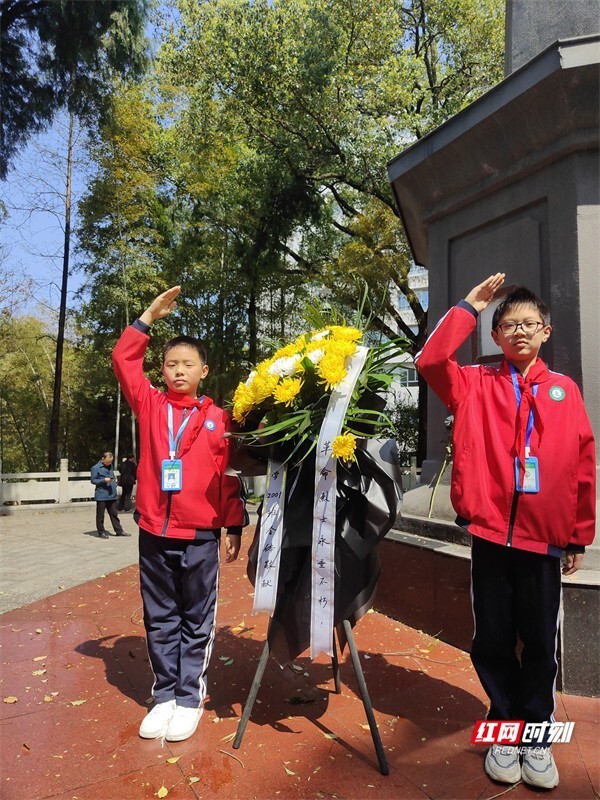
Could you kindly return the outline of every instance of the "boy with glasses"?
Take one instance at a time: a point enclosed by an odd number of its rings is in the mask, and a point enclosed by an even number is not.
[[[500,366],[459,366],[454,354],[475,329],[477,317],[488,306],[505,279],[499,272],[477,286],[441,319],[415,360],[417,369],[454,415],[451,499],[460,525],[472,534],[472,593],[475,630],[470,657],[490,701],[489,720],[521,720],[541,723],[553,721],[561,586],[560,558],[564,555],[563,575],[571,575],[580,568],[586,546],[593,541],[595,524],[595,456],[593,435],[578,386],[564,375],[550,371],[537,354],[552,332],[547,306],[525,287],[516,287],[494,310],[491,336],[505,356]],[[546,724],[541,739],[528,747],[491,746],[485,758],[487,776],[504,783],[524,782],[550,790],[560,781],[549,744]],[[523,643],[521,655],[516,655],[517,638]]]

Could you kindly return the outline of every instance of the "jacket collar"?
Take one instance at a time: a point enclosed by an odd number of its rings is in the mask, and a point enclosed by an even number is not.
[[[549,371],[547,365],[539,357],[529,370],[526,379],[523,379],[520,373],[518,373],[522,381],[534,384],[542,383],[549,380]],[[500,369],[501,374],[511,380],[510,364],[508,360],[504,359],[501,364]]]
[[[204,395],[194,398],[183,395],[168,389],[166,396],[169,403],[178,409],[195,407],[199,409],[206,408],[213,404],[212,399]]]

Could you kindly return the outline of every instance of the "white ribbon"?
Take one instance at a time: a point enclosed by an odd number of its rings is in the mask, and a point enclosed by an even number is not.
[[[321,651],[333,657],[334,599],[334,567],[336,499],[336,461],[332,453],[332,440],[340,434],[355,384],[363,368],[369,349],[358,345],[356,352],[351,358],[346,377],[336,389],[332,391],[317,443],[315,478],[315,497],[313,518],[312,551],[311,622],[310,656],[314,659]]]
[[[263,512],[261,516],[259,538],[259,549],[256,575],[254,600],[252,614],[266,610],[271,616],[274,610],[276,601],[283,529],[286,474],[287,470],[286,465],[270,459],[268,463],[267,474],[267,483],[264,499]]]

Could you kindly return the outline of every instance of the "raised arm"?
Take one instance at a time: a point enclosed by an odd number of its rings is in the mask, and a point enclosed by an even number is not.
[[[149,340],[148,333],[153,322],[166,316],[172,311],[176,304],[175,299],[180,292],[180,286],[174,286],[157,296],[137,320],[123,332],[113,351],[113,368],[129,404],[137,416],[152,385],[143,373],[143,361]]]
[[[457,350],[474,330],[479,313],[487,307],[504,281],[505,273],[497,273],[476,286],[438,322],[422,349],[415,358],[415,365],[419,372],[448,408],[452,409],[469,392],[469,380],[474,374],[471,369],[459,366],[455,356]]]

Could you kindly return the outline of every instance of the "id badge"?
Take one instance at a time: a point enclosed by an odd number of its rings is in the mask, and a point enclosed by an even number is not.
[[[539,466],[537,457],[530,456],[525,459],[525,468],[523,482],[521,486],[521,471],[519,465],[519,459],[515,457],[515,476],[517,491],[527,493],[535,493],[539,492]]]
[[[162,491],[180,491],[182,488],[182,463],[180,459],[174,459],[172,460],[164,460],[162,463]]]

